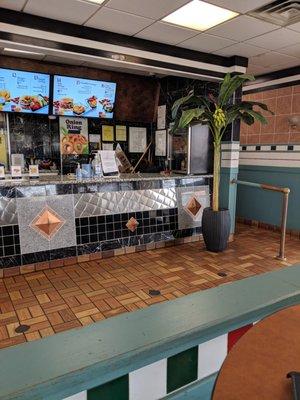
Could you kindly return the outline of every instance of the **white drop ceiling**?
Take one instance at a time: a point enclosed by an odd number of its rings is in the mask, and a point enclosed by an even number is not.
[[[162,43],[167,43],[180,47],[225,56],[239,55],[250,58],[248,72],[255,74],[260,74],[300,65],[300,22],[285,28],[253,17],[245,14],[272,1],[268,0],[205,0],[206,2],[240,13],[237,17],[203,32],[172,25],[161,21],[164,17],[186,4],[190,0],[104,0],[101,5],[87,0],[0,0],[0,7],[7,8],[27,13],[114,32]]]

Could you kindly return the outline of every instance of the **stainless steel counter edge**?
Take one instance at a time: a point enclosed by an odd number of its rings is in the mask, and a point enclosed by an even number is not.
[[[210,174],[186,175],[172,175],[166,176],[158,174],[121,174],[118,176],[109,176],[101,178],[95,178],[78,180],[74,179],[67,178],[66,176],[48,179],[45,179],[44,177],[34,180],[24,179],[16,180],[18,179],[12,180],[13,179],[0,181],[0,187],[36,186],[53,185],[69,185],[80,184],[78,185],[87,184],[101,184],[119,182],[142,181],[186,179],[212,178],[214,176]]]

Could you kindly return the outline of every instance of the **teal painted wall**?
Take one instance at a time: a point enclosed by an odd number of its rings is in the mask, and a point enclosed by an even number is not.
[[[300,230],[300,168],[274,167],[252,166],[246,166],[240,165],[239,170],[238,179],[251,182],[262,183],[284,187],[289,187],[291,191],[289,199],[288,219],[287,224],[288,229]],[[281,193],[260,190],[255,188],[238,185],[237,196],[237,201],[236,216],[256,220],[275,225],[280,225],[282,197]]]

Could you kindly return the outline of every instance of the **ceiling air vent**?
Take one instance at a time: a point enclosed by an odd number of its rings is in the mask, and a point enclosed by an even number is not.
[[[269,22],[282,26],[288,26],[296,23],[300,21],[300,0],[276,0],[249,13],[251,15],[255,17],[263,20]]]

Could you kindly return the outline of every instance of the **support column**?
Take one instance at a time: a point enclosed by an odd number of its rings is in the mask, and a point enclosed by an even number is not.
[[[231,142],[222,142],[221,148],[222,150],[221,168],[220,189],[220,207],[229,209],[230,213],[231,221],[231,234],[234,234],[235,230],[236,201],[237,189],[237,185],[231,183],[232,179],[237,179],[239,162],[239,141],[233,141]]]

